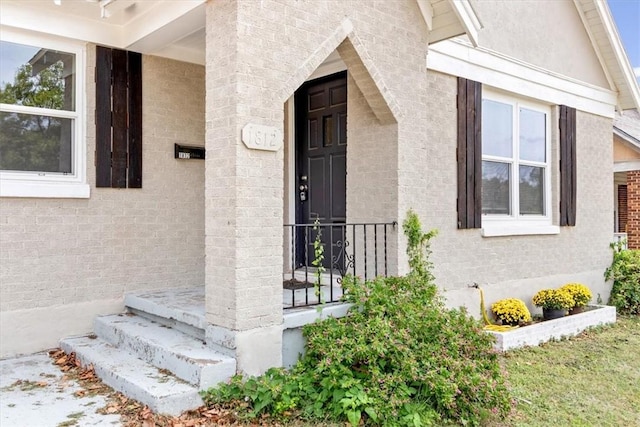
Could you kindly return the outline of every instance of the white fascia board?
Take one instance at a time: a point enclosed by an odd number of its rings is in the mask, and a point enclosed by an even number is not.
[[[140,42],[144,46],[150,42],[142,43],[144,38],[149,36],[187,14],[193,11],[184,22],[184,26],[182,34],[176,32],[176,36],[182,37],[205,25],[205,14],[204,5],[207,0],[184,0],[176,1],[162,2],[148,12],[126,23],[125,46],[129,48]]]
[[[449,3],[452,9],[459,19],[467,34],[471,42],[474,46],[478,46],[478,32],[483,27],[478,17],[469,0],[448,0]]]
[[[632,68],[625,52],[608,7],[605,2],[595,0],[594,4],[598,14],[606,31],[605,32],[615,56],[616,61],[624,77],[624,80],[633,100],[633,107],[628,105],[622,105],[622,109],[631,108],[635,108],[640,110],[640,90]]]
[[[422,16],[427,27],[428,31],[432,31],[433,27],[433,9],[430,0],[417,0],[420,12]]]
[[[25,6],[21,6],[11,3],[2,4],[2,12],[0,16],[0,25],[63,37],[117,47],[123,47],[123,28],[119,26],[100,21],[81,18]]]
[[[554,104],[568,105],[583,111],[610,118],[614,118],[617,96],[615,92],[567,77],[482,47],[474,47],[462,40],[447,40],[431,46],[427,58],[427,69],[474,80],[505,91]]]
[[[635,160],[637,161],[627,161],[615,162],[613,167],[614,173],[617,172],[624,172],[640,170],[640,160]]]

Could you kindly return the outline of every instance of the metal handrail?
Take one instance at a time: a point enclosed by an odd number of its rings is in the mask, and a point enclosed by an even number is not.
[[[369,223],[365,222],[347,223],[326,223],[312,224],[306,223],[284,224],[285,236],[289,239],[290,251],[288,272],[284,273],[292,285],[299,285],[304,288],[291,290],[291,298],[289,302],[285,301],[285,308],[291,308],[339,301],[342,296],[341,280],[348,272],[356,275],[360,272],[366,281],[373,275],[388,276],[388,233],[397,228],[397,221],[382,223]],[[324,258],[323,266],[327,272],[322,279],[328,279],[328,289],[319,289],[327,283],[317,284],[317,277],[312,284],[308,279],[318,271],[312,266],[315,256],[312,249],[316,231],[320,231],[323,240]],[[313,284],[313,295],[308,291]],[[327,244],[327,234],[330,238],[330,244]]]

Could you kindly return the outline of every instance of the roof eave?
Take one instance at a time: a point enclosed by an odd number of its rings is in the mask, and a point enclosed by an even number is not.
[[[452,9],[460,21],[466,33],[474,47],[477,47],[479,42],[479,30],[483,28],[483,26],[477,14],[469,0],[448,0],[449,3]]]
[[[619,94],[618,108],[621,110],[634,108],[640,111],[640,89],[618,33],[617,29],[606,2],[598,0],[573,0],[580,13],[584,13],[584,7],[587,3],[592,6],[598,16],[598,20],[604,31],[600,33],[607,37],[605,41],[600,34],[596,41],[593,37],[592,40],[593,46],[596,51],[600,51],[603,45],[610,50],[613,55],[604,57],[611,58],[604,60],[603,67],[620,72],[621,78],[614,79],[615,88]],[[587,31],[593,34],[592,30],[588,26],[585,20],[585,26],[587,26]]]

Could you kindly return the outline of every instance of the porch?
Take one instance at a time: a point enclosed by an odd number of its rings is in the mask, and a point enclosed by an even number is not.
[[[205,306],[205,290],[203,286],[155,291],[131,292],[125,296],[126,313],[96,317],[94,324],[94,335],[62,339],[60,344],[65,353],[74,353],[83,366],[93,366],[97,375],[109,386],[145,404],[155,412],[176,415],[203,405],[198,390],[207,389],[227,380],[236,373],[236,361],[231,336],[221,337],[224,332],[207,322]],[[304,341],[301,330],[302,326],[328,316],[344,316],[349,308],[346,304],[335,303],[325,305],[320,311],[315,307],[297,307],[292,310],[286,310],[283,316],[281,357],[285,367],[292,366],[304,350]],[[221,346],[206,338],[215,334],[228,345]]]

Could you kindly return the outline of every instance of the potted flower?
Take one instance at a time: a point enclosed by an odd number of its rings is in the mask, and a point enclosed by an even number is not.
[[[584,311],[584,307],[590,302],[592,298],[592,294],[589,288],[583,284],[577,283],[568,283],[561,287],[560,290],[564,290],[568,292],[572,297],[574,306],[570,307],[569,314],[575,314],[580,313]]]
[[[509,298],[500,300],[491,305],[491,309],[496,319],[503,325],[509,325],[514,326],[525,323],[531,322],[532,318],[530,313],[524,302],[522,300],[514,298]]]
[[[542,307],[543,311],[543,320],[549,320],[562,317],[566,314],[568,309],[572,307],[574,303],[572,296],[568,291],[561,289],[554,290],[552,289],[543,289],[536,293],[533,298],[533,303],[535,306]]]

